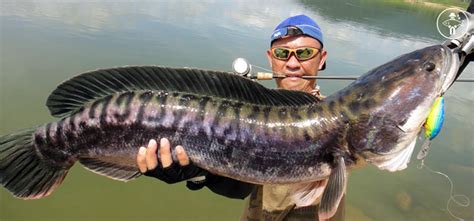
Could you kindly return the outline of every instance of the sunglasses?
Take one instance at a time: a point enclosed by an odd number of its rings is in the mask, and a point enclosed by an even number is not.
[[[274,58],[281,60],[287,61],[290,57],[293,52],[295,56],[299,61],[305,61],[311,59],[317,55],[320,51],[321,50],[317,48],[307,47],[303,47],[294,49],[282,48],[276,47],[278,48],[272,48],[271,51]]]

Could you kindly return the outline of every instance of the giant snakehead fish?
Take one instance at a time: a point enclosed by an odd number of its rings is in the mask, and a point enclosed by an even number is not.
[[[230,73],[184,68],[172,68],[153,66],[136,66],[102,69],[81,74],[60,84],[48,98],[47,105],[52,115],[60,120],[0,137],[0,183],[16,197],[27,199],[35,199],[49,195],[64,179],[69,170],[77,160],[90,171],[118,180],[127,181],[140,176],[135,160],[139,147],[145,145],[151,138],[169,137],[172,144],[182,144],[194,164],[215,174],[247,182],[259,184],[287,184],[310,183],[329,178],[319,211],[328,217],[332,215],[346,185],[346,170],[367,162],[390,171],[397,171],[405,168],[413,151],[417,136],[434,100],[445,92],[454,79],[452,64],[453,52],[445,46],[437,45],[418,50],[401,56],[363,75],[351,84],[320,102],[308,93],[278,89],[268,89],[253,81]]]

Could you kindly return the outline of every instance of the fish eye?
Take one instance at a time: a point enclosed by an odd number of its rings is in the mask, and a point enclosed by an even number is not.
[[[429,72],[433,71],[435,69],[436,65],[434,63],[430,62],[429,62],[425,64],[423,68],[425,70]]]

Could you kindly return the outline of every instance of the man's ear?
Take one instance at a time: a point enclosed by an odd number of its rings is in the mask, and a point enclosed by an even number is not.
[[[269,48],[266,52],[267,57],[270,67],[272,67],[272,56],[271,51]]]
[[[323,49],[321,52],[321,57],[319,66],[319,70],[321,70],[323,66],[326,61],[327,55],[327,51]]]

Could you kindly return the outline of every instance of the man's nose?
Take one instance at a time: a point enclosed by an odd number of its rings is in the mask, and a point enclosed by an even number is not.
[[[291,70],[293,69],[297,69],[300,68],[300,63],[294,54],[295,53],[292,53],[289,58],[287,62],[286,63],[287,68]]]

